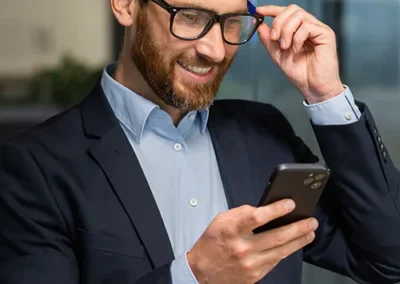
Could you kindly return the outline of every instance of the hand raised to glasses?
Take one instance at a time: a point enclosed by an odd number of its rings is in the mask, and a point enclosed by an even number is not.
[[[318,225],[317,221],[313,218],[304,220],[279,228],[253,235],[253,230],[267,223],[292,211],[294,207],[294,201],[283,200],[266,206],[256,208],[251,206],[245,205],[220,214],[214,219],[192,249],[187,255],[189,265],[198,282],[210,284],[254,284],[272,270],[281,260],[310,243],[315,238],[314,231]]]
[[[269,16],[274,18],[271,27],[264,23],[258,28],[259,37],[262,43],[268,51],[272,59],[301,92],[310,104],[324,101],[334,97],[340,94],[345,90],[341,81],[339,73],[339,66],[337,54],[336,37],[334,31],[305,10],[296,5],[291,5],[285,7],[270,5],[258,7],[256,12],[264,16]]]

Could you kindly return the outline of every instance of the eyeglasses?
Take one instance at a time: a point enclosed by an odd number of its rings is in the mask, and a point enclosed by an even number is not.
[[[251,12],[237,13],[232,13],[219,15],[212,11],[200,8],[180,7],[175,7],[170,5],[164,0],[151,0],[155,3],[170,13],[170,32],[177,38],[190,41],[199,39],[207,34],[216,23],[220,23],[223,40],[227,43],[233,45],[240,45],[249,41],[254,34],[258,27],[265,21],[263,16],[255,13],[255,7],[248,1],[248,10]]]

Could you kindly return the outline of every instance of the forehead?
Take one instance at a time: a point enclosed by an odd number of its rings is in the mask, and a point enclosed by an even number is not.
[[[232,12],[236,12],[239,10],[247,10],[247,0],[167,0],[168,3],[173,6],[186,6],[202,8],[211,10],[215,11],[220,14]]]

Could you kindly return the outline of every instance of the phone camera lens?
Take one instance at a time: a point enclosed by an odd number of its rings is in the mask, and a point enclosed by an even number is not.
[[[326,178],[326,175],[324,174],[318,174],[317,176],[316,174],[315,180],[320,181]]]
[[[313,189],[319,189],[321,187],[322,183],[320,182],[316,182],[312,184],[311,187]]]
[[[304,185],[306,185],[306,186],[311,184],[315,181],[314,180],[313,178],[308,178],[304,180]]]

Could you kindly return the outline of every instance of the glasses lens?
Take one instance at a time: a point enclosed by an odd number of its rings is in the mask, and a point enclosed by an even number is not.
[[[233,44],[238,44],[243,43],[250,39],[254,32],[257,25],[257,19],[250,15],[234,15],[236,16],[231,16],[227,18],[224,24],[224,36],[227,41]]]
[[[189,39],[197,37],[203,32],[212,19],[210,14],[204,11],[193,9],[182,9],[176,14],[173,22],[172,31],[175,35],[182,38]]]

